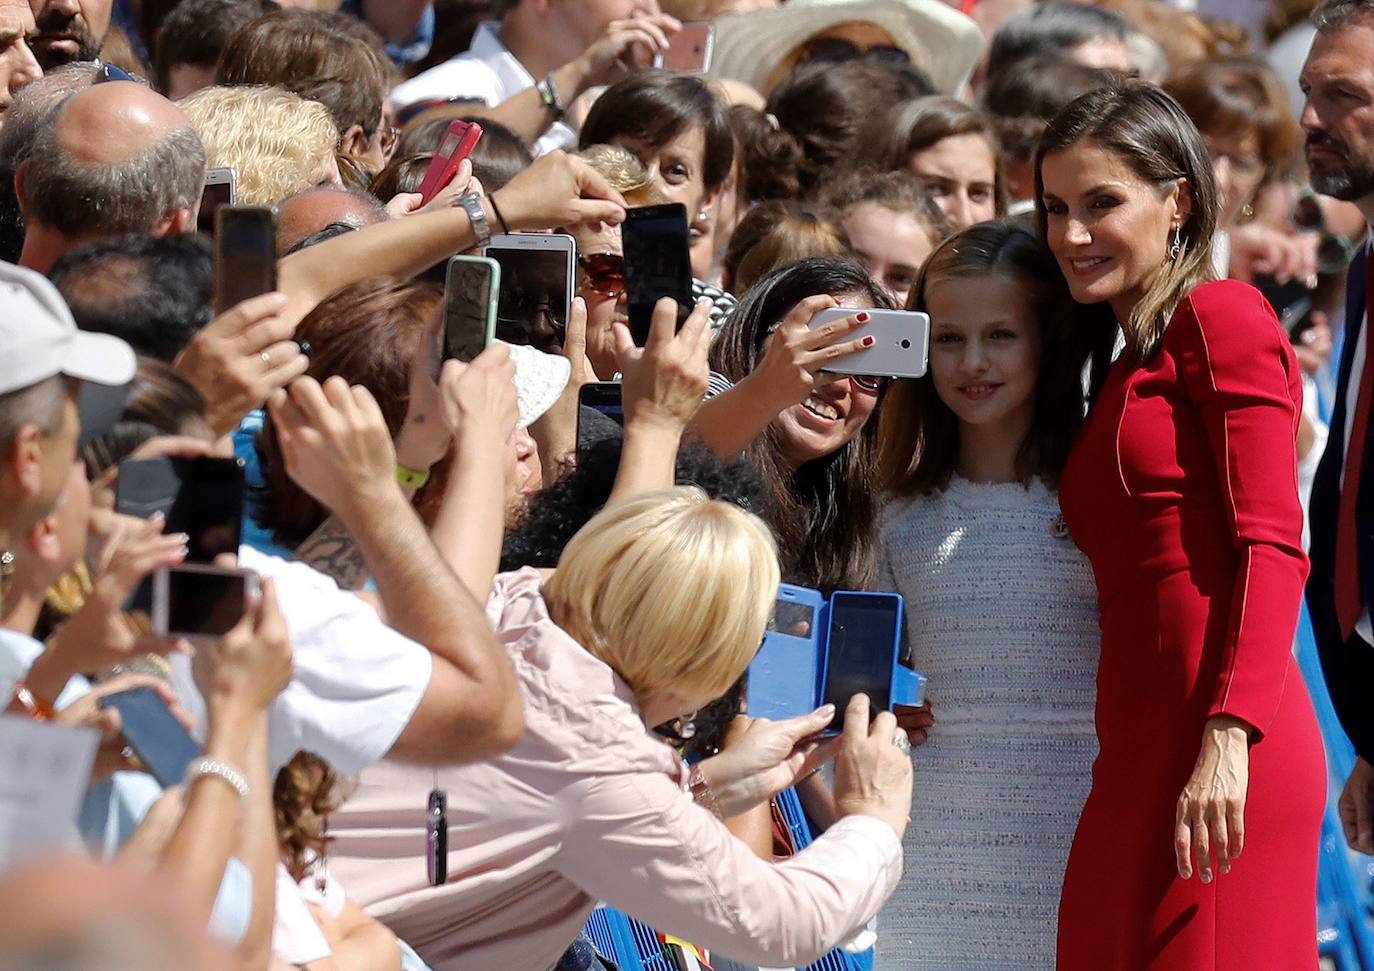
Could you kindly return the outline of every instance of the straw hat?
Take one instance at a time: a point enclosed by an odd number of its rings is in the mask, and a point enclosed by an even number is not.
[[[955,95],[974,71],[982,46],[982,34],[973,20],[940,0],[789,0],[777,7],[723,16],[715,21],[715,39],[710,76],[745,81],[766,95],[768,82],[793,51],[813,36],[843,23],[869,22],[883,28],[908,55],[912,64],[925,72],[941,92]]]

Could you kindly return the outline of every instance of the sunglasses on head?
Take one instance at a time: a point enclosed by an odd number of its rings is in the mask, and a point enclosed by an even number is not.
[[[608,253],[578,254],[578,265],[587,278],[589,288],[596,293],[609,297],[618,297],[625,292],[624,257],[620,254]]]
[[[134,77],[129,73],[109,62],[102,62],[94,82],[96,84],[114,81],[135,81]]]
[[[863,48],[851,41],[841,38],[829,38],[821,37],[807,42],[803,48],[803,61],[808,62],[835,63],[861,58],[896,64],[910,64],[910,58],[904,50],[891,45],[880,45]]]

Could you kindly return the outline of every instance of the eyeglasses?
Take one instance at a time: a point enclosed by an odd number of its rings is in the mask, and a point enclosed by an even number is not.
[[[594,292],[609,297],[620,297],[625,291],[624,256],[617,254],[606,252],[591,254],[578,254],[578,265],[587,278],[588,287]]]
[[[896,64],[910,64],[909,55],[903,49],[890,45],[879,45],[863,48],[851,41],[841,38],[819,37],[807,42],[803,47],[802,58],[803,62],[815,62],[830,63],[847,61],[861,58]]]
[[[890,378],[861,375],[850,375],[850,380],[854,386],[871,394],[880,394],[890,382]]]
[[[1250,181],[1261,179],[1265,173],[1266,165],[1263,159],[1258,156],[1251,154],[1246,155],[1218,150],[1210,139],[1205,139],[1211,157],[1216,164],[1225,159],[1234,173],[1244,179]]]
[[[1290,213],[1290,221],[1297,229],[1316,232],[1320,234],[1316,256],[1317,268],[1319,274],[1331,274],[1339,272],[1350,264],[1357,250],[1357,244],[1343,234],[1332,232],[1327,226],[1325,214],[1318,195],[1309,188],[1303,187]]]
[[[96,84],[114,81],[135,81],[134,76],[113,64],[102,62],[94,82]]]

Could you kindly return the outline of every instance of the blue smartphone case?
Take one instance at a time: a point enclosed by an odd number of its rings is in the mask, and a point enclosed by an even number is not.
[[[841,598],[882,598],[895,602],[895,620],[891,634],[891,680],[889,696],[883,709],[891,710],[894,705],[917,706],[923,705],[926,677],[900,662],[901,640],[904,618],[904,600],[900,594],[892,592],[837,591],[832,596],[832,603]],[[824,697],[825,687],[822,682],[818,697]],[[828,669],[828,664],[822,667],[822,674]],[[827,625],[827,638],[831,629]]]

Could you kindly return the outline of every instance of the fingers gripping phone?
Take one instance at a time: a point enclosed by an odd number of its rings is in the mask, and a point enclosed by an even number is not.
[[[449,125],[427,170],[419,190],[422,197],[422,204],[428,204],[436,194],[452,182],[462,161],[467,159],[484,132],[479,124],[471,122],[456,120]]]
[[[500,266],[496,337],[507,343],[529,345],[544,351],[560,351],[570,312],[573,287],[576,247],[572,236],[561,234],[515,233],[494,235],[482,253]]]
[[[688,221],[685,205],[675,204],[629,208],[622,226],[626,291],[628,306],[629,328],[635,344],[643,347],[648,341],[654,308],[660,298],[669,297],[676,301],[678,308],[677,327],[681,327],[692,310],[693,303]]]
[[[928,365],[930,317],[922,312],[871,308],[857,309],[837,307],[819,311],[808,324],[813,329],[864,311],[870,318],[864,326],[840,339],[845,343],[870,336],[874,338],[874,345],[827,364],[824,370],[832,373],[884,377],[916,378],[925,375]]]
[[[250,298],[275,290],[277,285],[276,236],[276,216],[268,207],[220,206],[215,212],[214,259],[214,311],[221,313]]]
[[[445,319],[442,358],[470,362],[488,346],[494,338],[497,321],[501,273],[500,264],[490,258],[459,255],[449,261],[445,289]]]
[[[709,70],[713,54],[714,40],[714,26],[709,22],[687,22],[682,24],[680,31],[670,37],[668,49],[655,55],[654,67],[665,70],[686,73],[700,74]]]
[[[164,788],[180,784],[184,779],[187,767],[200,753],[201,749],[183,725],[174,717],[161,697],[151,687],[137,687],[99,700],[100,707],[118,710],[121,721],[121,733],[141,763]]]
[[[899,657],[903,608],[902,597],[892,593],[837,592],[830,602],[822,704],[829,703],[835,705],[836,713],[827,731],[843,731],[845,709],[855,694],[864,693],[870,701],[870,718],[896,704],[920,706],[925,678],[904,664]]]

